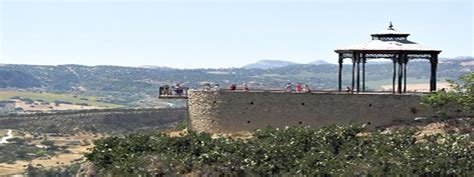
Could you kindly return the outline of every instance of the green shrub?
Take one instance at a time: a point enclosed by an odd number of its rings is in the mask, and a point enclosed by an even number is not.
[[[186,120],[181,120],[183,121],[179,121],[176,126],[175,129],[179,131],[185,130],[187,128],[187,124]]]
[[[412,128],[406,128],[387,134],[374,132],[366,136],[358,136],[363,130],[362,126],[354,125],[345,126],[333,125],[318,129],[305,128],[265,129],[257,130],[251,139],[213,138],[210,134],[191,132],[180,137],[170,137],[159,132],[151,133],[140,133],[117,137],[111,137],[95,141],[96,146],[86,155],[87,159],[105,174],[114,174],[120,176],[128,174],[159,175],[174,175],[191,173],[207,176],[229,175],[234,176],[242,175],[261,176],[282,175],[329,176],[376,175],[374,176],[415,175],[429,176],[464,175],[473,173],[472,138],[467,135],[444,134],[428,136],[424,142],[419,142],[415,137],[417,130]]]
[[[443,118],[449,118],[453,116],[474,116],[474,73],[470,73],[460,77],[458,81],[451,80],[447,80],[450,84],[453,90],[445,91],[440,91],[432,93],[429,95],[422,97],[422,103],[431,107],[436,110],[439,116]]]

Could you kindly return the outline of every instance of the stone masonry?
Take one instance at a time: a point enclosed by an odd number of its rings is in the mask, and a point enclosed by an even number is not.
[[[305,126],[318,127],[334,123],[348,123],[352,122],[367,123],[372,127],[388,125],[396,121],[403,121],[412,120],[417,117],[426,117],[433,116],[433,112],[427,108],[420,105],[420,95],[365,94],[325,93],[295,93],[273,92],[247,92],[235,91],[237,92],[223,91],[216,92],[208,91],[191,91],[188,102],[189,120],[188,124],[191,129],[198,131],[202,131],[212,133],[233,133],[241,131],[248,131],[269,126],[274,127],[297,126]]]

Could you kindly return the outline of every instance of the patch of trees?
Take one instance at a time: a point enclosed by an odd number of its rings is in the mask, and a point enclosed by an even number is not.
[[[47,147],[41,148],[43,147],[38,147],[32,144],[29,144],[25,139],[19,138],[14,138],[9,140],[10,143],[0,145],[0,163],[12,163],[18,160],[31,160],[36,158],[55,155],[59,152],[63,152],[65,148],[60,148],[54,145],[54,142],[46,140],[40,143]]]
[[[35,166],[28,164],[25,170],[24,176],[29,177],[68,177],[75,176],[80,168],[80,164],[76,163],[71,165],[56,167],[50,168],[46,168],[43,166],[39,164]]]

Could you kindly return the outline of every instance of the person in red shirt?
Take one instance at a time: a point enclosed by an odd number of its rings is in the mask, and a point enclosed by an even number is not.
[[[303,88],[301,84],[299,83],[298,83],[295,88],[295,89],[297,93],[302,93]]]

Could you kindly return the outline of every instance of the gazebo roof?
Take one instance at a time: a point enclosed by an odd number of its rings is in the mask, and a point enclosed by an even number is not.
[[[375,36],[390,35],[394,35],[407,36],[411,34],[403,32],[393,29],[394,28],[388,28],[388,29],[380,31],[376,33],[371,34],[371,36]]]
[[[376,51],[424,51],[441,52],[441,50],[436,50],[417,43],[410,41],[406,40],[402,41],[388,41],[376,40],[372,40],[363,43],[347,47],[348,48],[340,48],[335,50],[336,52],[363,51],[367,51],[371,50]]]
[[[396,36],[406,37],[410,35],[409,33],[401,32],[397,30],[394,29],[392,24],[390,21],[390,24],[386,30],[383,30],[377,33],[374,33],[370,35],[373,36],[389,36],[398,37]]]
[[[407,37],[411,34],[398,31],[394,29],[392,24],[390,22],[390,26],[387,29],[377,33],[371,34],[373,40],[359,44],[351,46],[344,48],[339,48],[334,51],[340,53],[356,51],[368,51],[381,52],[385,51],[389,52],[400,51],[425,52],[435,52],[439,53],[442,50],[437,50],[408,40]]]

